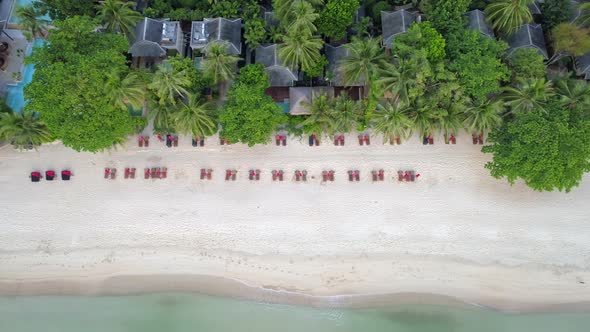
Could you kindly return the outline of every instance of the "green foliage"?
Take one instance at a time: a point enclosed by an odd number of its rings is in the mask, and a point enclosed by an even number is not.
[[[212,17],[222,17],[230,19],[233,18],[238,18],[241,9],[239,1],[220,0],[214,3],[211,7],[209,14]]]
[[[348,84],[352,84],[360,82],[367,86],[367,91],[371,80],[379,75],[381,68],[383,68],[387,62],[382,48],[380,42],[380,38],[370,38],[364,39],[353,37],[352,41],[344,46],[349,51],[349,55],[343,59],[338,64],[337,70],[342,74],[344,81]]]
[[[308,68],[306,68],[305,72],[306,76],[311,78],[320,76],[324,74],[324,70],[327,65],[328,65],[328,61],[326,57],[323,55],[321,55],[318,61],[312,64],[312,66]]]
[[[201,94],[204,88],[208,87],[212,84],[211,80],[205,77],[202,72],[198,70],[191,59],[187,57],[183,57],[178,54],[173,57],[168,57],[166,61],[173,69],[174,73],[183,73],[188,80],[188,84],[186,86],[187,90],[192,94]]]
[[[244,37],[246,45],[248,46],[250,50],[253,50],[260,45],[263,41],[266,35],[266,21],[259,19],[253,19],[246,21],[245,26]]]
[[[328,0],[323,10],[321,11],[318,23],[319,32],[327,37],[333,38],[337,40],[344,38],[346,35],[346,30],[353,22],[354,14],[360,5],[358,0]]]
[[[428,59],[432,64],[442,60],[445,56],[445,40],[440,33],[433,28],[430,22],[425,21],[420,23],[413,23],[407,32],[396,37],[393,47],[395,53],[402,55],[415,50],[424,50]]]
[[[533,17],[528,6],[536,0],[499,0],[494,2],[493,2],[486,7],[485,11],[488,20],[492,22],[493,28],[506,34],[511,34],[517,30],[522,25],[533,21]]]
[[[10,113],[12,112],[11,108],[7,105],[5,100],[3,99],[5,98],[0,98],[0,113]]]
[[[36,147],[46,142],[50,142],[52,138],[46,126],[31,112],[25,112],[23,113],[0,113],[0,138],[9,142],[17,149],[27,149],[31,147]]]
[[[384,102],[378,104],[375,112],[371,120],[374,131],[383,135],[384,141],[393,144],[396,139],[405,140],[409,138],[412,132],[413,127],[413,123],[410,117],[412,110],[407,104],[401,103],[392,103],[384,101]]]
[[[546,68],[543,56],[535,49],[518,49],[506,60],[509,68],[512,72],[512,81],[514,82],[523,81],[527,79],[538,79],[546,77]]]
[[[288,34],[303,33],[311,35],[317,31],[317,28],[314,22],[316,21],[319,15],[310,3],[304,0],[300,0],[292,3],[290,11],[286,14],[280,22],[280,24]]]
[[[223,83],[234,78],[237,65],[237,63],[241,58],[229,53],[229,43],[225,42],[216,42],[208,44],[205,50],[205,58],[202,62],[202,69],[206,76],[211,78],[214,84]]]
[[[498,130],[492,132],[487,140],[493,144],[483,147],[482,152],[493,154],[493,160],[485,165],[491,171],[491,175],[497,178],[506,177],[509,183],[513,184],[517,179],[521,179],[530,187],[538,191],[551,191],[556,190],[569,192],[573,188],[579,185],[585,172],[590,172],[590,121],[580,108],[570,109],[555,101],[547,104],[548,112],[533,112],[517,114],[514,121],[508,122]]]
[[[562,52],[572,56],[581,56],[590,50],[590,29],[580,27],[576,25],[567,23],[560,23],[551,31],[551,37],[553,41],[553,45],[556,53]]]
[[[141,14],[133,9],[133,2],[125,2],[121,0],[104,0],[98,7],[99,11],[98,18],[101,21],[108,32],[116,32],[121,33],[130,38],[134,36],[136,24],[144,17]]]
[[[546,0],[541,4],[542,20],[543,28],[549,30],[553,29],[556,26],[561,23],[568,21],[571,15],[572,11],[572,4],[570,0]]]
[[[39,8],[40,12],[44,14],[48,14],[53,20],[62,20],[68,17],[77,15],[80,16],[86,15],[87,16],[94,17],[95,13],[95,0],[40,0],[34,3],[35,7]]]
[[[451,60],[448,69],[455,73],[461,85],[467,94],[472,97],[479,100],[484,100],[490,94],[499,92],[501,83],[509,78],[509,71],[501,60],[501,56],[508,46],[503,42],[498,41],[486,37],[477,31],[471,30],[465,30],[452,33],[450,38],[448,47]]]
[[[231,88],[219,116],[219,121],[222,127],[221,136],[225,136],[230,142],[241,142],[252,146],[256,144],[266,144],[270,139],[271,135],[279,125],[287,122],[287,117],[282,112],[280,107],[268,96],[264,94],[265,90],[269,85],[267,76],[262,65],[257,64],[245,66],[241,71],[246,71],[243,80],[241,72]]]
[[[39,9],[30,4],[25,6],[19,6],[17,3],[15,11],[15,16],[19,19],[19,24],[23,33],[29,40],[42,37],[47,31],[49,22],[45,18],[40,17],[41,13]]]
[[[372,16],[371,16],[374,22],[379,25],[381,24],[381,11],[387,11],[391,9],[391,7],[387,1],[380,1],[378,2],[372,6]]]
[[[30,100],[24,110],[39,114],[39,119],[44,122],[55,138],[61,140],[63,144],[79,151],[96,152],[110,147],[114,144],[120,143],[143,122],[139,119],[134,118],[111,103],[110,98],[104,94],[105,86],[111,72],[119,72],[121,77],[126,77],[128,69],[124,55],[128,48],[128,43],[123,36],[106,33],[94,33],[95,24],[89,17],[76,16],[65,20],[53,22],[56,27],[48,38],[48,42],[43,48],[35,48],[29,61],[36,63],[36,70],[33,80],[25,89],[25,98]]]
[[[278,53],[279,57],[285,65],[293,69],[302,69],[303,71],[307,71],[315,65],[321,59],[320,50],[323,46],[323,42],[320,38],[313,36],[308,32],[301,32],[295,31],[285,36],[283,45],[281,43]]]
[[[462,26],[466,20],[464,15],[468,8],[472,0],[423,0],[421,6],[424,13],[437,31],[446,36],[446,34],[453,30],[458,26]]]
[[[349,132],[354,129],[357,124],[361,118],[362,114],[362,106],[361,102],[355,101],[351,99],[347,94],[342,94],[332,100],[333,109],[333,113],[332,117],[334,121],[334,130],[338,132]]]
[[[510,106],[512,113],[545,112],[547,112],[546,106],[555,93],[552,82],[543,78],[539,79],[531,79],[520,82],[515,87],[508,86],[503,89],[503,98],[505,101],[507,106]]]
[[[172,105],[176,105],[179,99],[187,97],[189,93],[187,89],[191,83],[187,74],[183,71],[176,71],[169,63],[165,62],[157,66],[156,72],[151,76],[151,81],[147,86],[153,95],[152,99],[157,102],[160,106],[164,107],[169,104]]]
[[[197,137],[209,136],[213,134],[217,131],[217,124],[214,115],[214,106],[212,103],[203,101],[196,95],[190,95],[187,100],[180,103],[180,107],[171,115],[177,132]]]

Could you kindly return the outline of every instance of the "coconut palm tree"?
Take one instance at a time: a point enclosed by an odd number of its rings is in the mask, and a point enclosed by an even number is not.
[[[545,107],[546,103],[554,94],[554,90],[551,81],[548,81],[543,78],[538,79],[533,79],[522,82],[515,87],[505,87],[503,90],[503,97],[507,106],[510,106],[512,112],[528,112],[537,111],[546,112]]]
[[[581,11],[581,15],[576,19],[575,23],[581,26],[583,26],[590,25],[590,3],[580,3],[578,6]]]
[[[353,100],[346,94],[342,94],[333,100],[333,108],[332,117],[334,121],[334,130],[338,132],[349,132],[353,130],[356,125],[362,114],[363,109],[362,104],[358,102]]]
[[[46,127],[33,112],[28,112],[24,111],[23,113],[4,113],[0,114],[0,139],[3,139],[11,143],[15,148],[22,149],[26,149],[39,146],[44,142],[48,142],[52,140],[50,133]]]
[[[334,134],[335,123],[333,115],[333,110],[331,102],[328,96],[324,93],[313,95],[311,103],[304,102],[303,106],[309,110],[310,114],[306,120],[301,124],[305,127],[309,128],[308,133],[315,133],[320,135],[325,134]]]
[[[296,5],[300,2],[307,2],[313,6],[318,6],[323,4],[323,0],[304,0],[306,1],[300,0],[273,0],[272,5],[275,19],[281,22],[285,20],[291,13]]]
[[[382,134],[384,138],[384,143],[388,142],[393,145],[395,140],[399,145],[402,140],[408,139],[412,133],[413,123],[410,117],[412,110],[413,109],[403,102],[392,103],[387,101],[378,104],[371,121],[374,130],[377,132]]]
[[[304,31],[293,31],[285,36],[283,44],[280,45],[278,55],[282,62],[287,66],[294,70],[310,68],[319,61],[321,60],[320,50],[323,46],[323,42],[319,37],[313,36],[308,32]]]
[[[172,115],[177,131],[184,134],[191,135],[194,137],[202,137],[212,135],[217,130],[217,124],[212,114],[214,109],[214,105],[201,99],[197,95],[191,94],[188,98],[187,102],[181,102],[179,109]]]
[[[424,90],[424,85],[423,80],[418,76],[419,68],[423,68],[429,65],[428,61],[424,58],[409,59],[405,58],[398,58],[395,64],[386,64],[381,71],[381,78],[379,81],[385,91],[388,91],[392,93],[395,100],[399,100],[406,104],[410,104],[412,99],[416,93],[417,89]]]
[[[361,39],[354,36],[350,43],[345,45],[348,55],[339,62],[337,69],[341,74],[346,84],[362,83],[365,88],[364,94],[368,97],[370,88],[370,82],[374,77],[378,77],[381,70],[387,62],[381,46],[379,38],[373,38]]]
[[[104,0],[97,6],[99,19],[104,25],[107,31],[121,33],[128,37],[128,38],[134,35],[134,30],[136,25],[143,17],[141,14],[133,9],[134,2],[131,2],[119,0]]]
[[[579,107],[585,109],[590,109],[590,86],[584,80],[570,79],[565,78],[558,81],[557,80],[556,89],[559,95],[560,101],[569,108],[574,109]]]
[[[304,31],[307,33],[312,34],[316,32],[317,28],[313,22],[319,17],[319,14],[315,12],[313,7],[309,2],[302,0],[297,0],[292,4],[291,9],[283,21],[283,26],[284,25],[287,31],[297,31],[298,33]]]
[[[237,56],[228,53],[229,46],[227,42],[215,42],[209,44],[205,49],[205,57],[201,63],[204,74],[212,78],[214,84],[222,84],[234,78],[238,61],[241,59]]]
[[[427,103],[419,99],[412,105],[413,109],[412,116],[411,118],[413,122],[414,129],[423,137],[427,137],[433,134],[433,132],[437,129],[437,125],[439,121],[440,114],[439,109],[434,108]]]
[[[148,88],[152,91],[157,98],[158,105],[163,105],[169,104],[176,105],[177,98],[183,98],[188,95],[187,87],[191,84],[190,80],[184,71],[177,72],[166,62],[159,65],[156,71],[152,76],[152,81],[148,84]]]
[[[465,109],[462,103],[458,102],[454,103],[451,103],[445,111],[439,116],[438,123],[438,128],[442,131],[444,135],[445,143],[449,143],[450,138],[451,134],[456,136],[463,127],[463,122],[465,115]]]
[[[18,19],[19,24],[24,34],[27,39],[39,38],[45,35],[48,29],[49,21],[42,17],[41,13],[31,4],[24,6],[17,6],[15,10],[15,15]]]
[[[500,99],[490,99],[483,101],[477,101],[473,104],[467,107],[465,114],[466,116],[463,122],[466,129],[473,134],[478,135],[476,136],[483,135],[500,126],[503,120],[502,115],[505,110],[504,102]]]
[[[493,28],[506,34],[510,34],[517,30],[522,25],[531,22],[533,19],[532,15],[528,6],[536,0],[499,0],[491,3],[484,9],[488,19],[492,24]]]
[[[145,98],[146,88],[145,84],[138,74],[134,72],[129,72],[125,77],[121,78],[119,71],[113,71],[107,75],[104,90],[105,95],[113,105],[123,110],[127,110],[129,105],[136,109],[140,108],[144,104]]]
[[[148,120],[153,121],[154,130],[159,133],[166,132],[176,132],[176,124],[174,120],[174,113],[177,111],[178,107],[170,104],[161,104],[157,102],[152,102],[149,106]]]

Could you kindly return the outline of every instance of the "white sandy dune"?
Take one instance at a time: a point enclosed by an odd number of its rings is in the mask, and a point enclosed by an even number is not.
[[[14,294],[77,292],[95,294],[109,291],[103,280],[115,276],[169,275],[168,283],[159,283],[157,288],[165,290],[185,289],[192,274],[238,279],[251,286],[322,296],[364,294],[435,293],[505,309],[539,308],[547,305],[590,301],[590,178],[570,193],[535,193],[522,184],[512,185],[491,178],[483,166],[487,159],[465,134],[455,145],[443,145],[440,139],[432,146],[423,146],[417,137],[400,146],[383,145],[374,137],[371,146],[360,146],[352,134],[343,148],[327,144],[312,148],[291,137],[286,148],[272,145],[249,148],[243,145],[221,146],[211,137],[204,148],[192,148],[190,140],[181,138],[180,147],[169,149],[152,137],[150,148],[138,148],[135,140],[119,150],[101,154],[75,153],[59,144],[47,145],[34,152],[19,152],[4,146],[0,154],[0,292]],[[71,181],[30,183],[29,171],[70,168],[75,175]],[[143,167],[167,166],[170,171],[166,180],[143,180]],[[416,183],[398,183],[397,169],[415,169],[421,176]],[[296,183],[291,175],[296,168],[308,170],[309,183]],[[382,168],[387,172],[385,182],[371,183],[369,171]],[[323,169],[335,169],[336,181],[322,184],[319,179]],[[287,176],[283,183],[272,183],[270,170],[283,168]],[[115,181],[103,179],[103,167],[118,167],[119,175]],[[239,178],[234,182],[223,181],[225,168],[237,168]],[[263,177],[256,184],[247,179],[249,168],[260,168]],[[350,169],[361,170],[361,182],[349,183],[345,173]],[[199,168],[214,168],[213,181],[200,181]],[[123,180],[123,167],[137,167],[136,180]],[[137,276],[131,288],[149,290],[150,286]],[[172,275],[190,276],[175,280]]]

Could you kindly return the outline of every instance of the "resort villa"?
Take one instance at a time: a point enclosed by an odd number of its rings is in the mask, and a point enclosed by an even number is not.
[[[180,22],[160,19],[160,20],[145,17],[136,27],[135,38],[130,47],[129,53],[132,57],[133,66],[140,68],[148,68],[160,63],[168,56],[178,54],[185,56],[184,47],[184,36],[180,26]]]
[[[507,53],[510,55],[515,51],[522,48],[529,49],[534,49],[538,51],[545,59],[548,59],[548,55],[547,51],[543,32],[542,28],[540,24],[525,24],[512,34],[507,37],[507,42],[509,46]]]
[[[210,18],[206,18],[202,21],[193,21],[191,27],[190,47],[194,55],[200,52],[211,42],[224,42],[228,44],[228,53],[238,55],[242,53],[241,31],[242,19]]]
[[[485,36],[493,39],[495,36],[494,32],[490,24],[487,22],[486,17],[484,12],[480,10],[473,10],[466,13],[468,20],[468,27],[473,30],[479,31],[481,33]]]
[[[405,32],[409,29],[412,23],[418,21],[419,16],[406,10],[402,9],[403,10],[399,10],[391,12],[385,11],[381,11],[382,36],[383,36],[382,42],[384,47],[388,49],[392,48],[393,41],[396,36]]]

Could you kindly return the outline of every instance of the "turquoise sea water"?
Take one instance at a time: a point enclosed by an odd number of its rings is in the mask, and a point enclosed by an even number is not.
[[[417,305],[361,310],[299,307],[295,306],[260,303],[202,295],[152,294],[153,295],[98,297],[0,297],[0,331],[21,332],[80,332],[106,331],[111,332],[157,332],[210,331],[221,332],[232,331],[277,332],[312,332],[351,331],[374,332],[378,331],[399,332],[580,332],[590,331],[590,313],[537,314],[515,315],[480,309],[461,309],[439,306]]]

